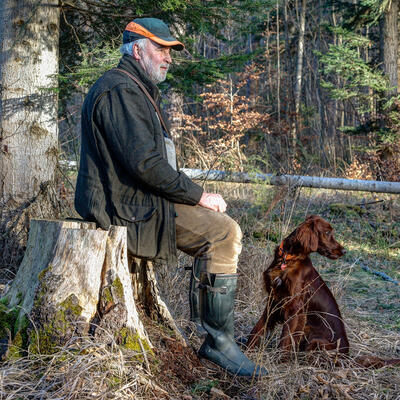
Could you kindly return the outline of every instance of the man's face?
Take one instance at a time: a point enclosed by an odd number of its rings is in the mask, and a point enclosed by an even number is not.
[[[142,67],[147,73],[152,81],[156,84],[163,82],[166,78],[167,73],[170,65],[172,61],[170,53],[171,47],[162,46],[148,39],[143,49],[139,50],[140,57],[139,62]]]

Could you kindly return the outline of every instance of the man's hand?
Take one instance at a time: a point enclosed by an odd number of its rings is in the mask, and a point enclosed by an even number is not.
[[[225,212],[227,206],[222,196],[218,194],[213,193],[209,193],[203,192],[202,196],[198,204],[203,207],[219,212]]]

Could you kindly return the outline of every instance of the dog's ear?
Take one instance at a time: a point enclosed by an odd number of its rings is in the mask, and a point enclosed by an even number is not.
[[[318,247],[318,241],[319,241],[317,228],[315,220],[311,217],[307,218],[305,222],[297,228],[296,237],[299,243],[303,248],[305,253],[309,253],[317,251]]]

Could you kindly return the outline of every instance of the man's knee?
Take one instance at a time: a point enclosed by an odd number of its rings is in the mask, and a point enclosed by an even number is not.
[[[234,220],[228,216],[227,217],[224,222],[224,226],[226,234],[225,240],[225,247],[231,248],[230,251],[233,257],[237,258],[241,251],[242,247],[241,243],[242,237],[242,231],[238,223]]]
[[[238,260],[242,247],[241,241],[242,237],[242,232],[240,227],[237,222],[225,214],[218,222],[219,226],[223,228],[223,238],[216,242],[212,252],[211,262],[208,268],[208,272],[223,274],[231,274],[236,273]]]
[[[226,227],[229,237],[233,239],[232,240],[236,241],[241,242],[242,236],[242,231],[239,225],[236,221],[229,217],[227,219]]]

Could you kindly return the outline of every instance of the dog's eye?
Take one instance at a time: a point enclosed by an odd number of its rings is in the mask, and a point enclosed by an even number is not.
[[[331,231],[327,231],[324,233],[328,236],[331,235]]]

